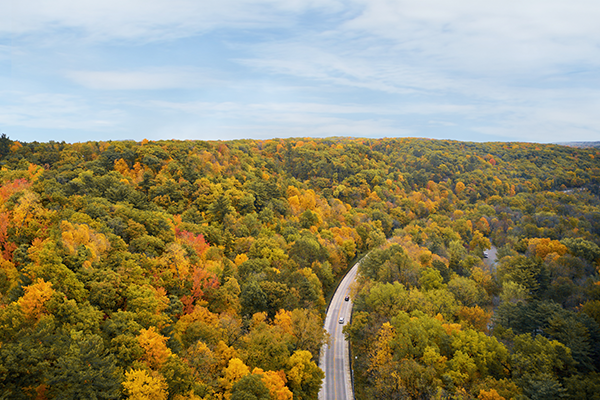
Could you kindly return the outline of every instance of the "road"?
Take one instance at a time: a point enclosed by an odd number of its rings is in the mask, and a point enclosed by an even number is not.
[[[350,400],[354,399],[351,381],[348,343],[345,338],[342,332],[343,326],[349,322],[352,309],[352,300],[345,301],[345,297],[350,294],[350,285],[355,279],[357,272],[359,263],[357,263],[346,275],[338,287],[331,301],[326,317],[324,325],[325,329],[330,333],[330,339],[329,344],[323,347],[320,357],[320,366],[325,373],[323,385],[319,394],[319,400]],[[344,324],[339,323],[340,318],[344,318]]]
[[[495,273],[496,271],[497,252],[497,248],[495,246],[491,246],[491,247],[488,251],[488,258],[484,258],[484,262],[485,264],[488,268],[490,273]]]
[[[325,372],[325,376],[318,400],[353,400],[354,398],[351,381],[349,353],[349,348],[342,331],[344,325],[349,322],[352,309],[352,300],[345,301],[345,297],[350,295],[350,285],[355,279],[360,261],[347,273],[338,287],[332,299],[323,325],[330,335],[329,344],[323,347],[320,356],[320,367]],[[489,258],[484,260],[486,265],[493,271],[495,270],[496,254],[496,249],[493,245],[489,252]],[[340,325],[339,320],[344,317],[344,323]]]

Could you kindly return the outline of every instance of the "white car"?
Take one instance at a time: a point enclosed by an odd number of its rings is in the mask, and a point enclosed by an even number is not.
[[[344,322],[344,317],[341,317],[339,320],[339,324],[343,324]]]

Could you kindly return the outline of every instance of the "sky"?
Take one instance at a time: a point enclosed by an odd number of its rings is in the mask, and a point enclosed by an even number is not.
[[[217,0],[21,0],[0,2],[0,132],[22,142],[180,139],[216,140],[346,136],[370,138],[395,137],[419,137],[468,141],[518,141],[533,142],[600,141],[600,3],[596,0]]]

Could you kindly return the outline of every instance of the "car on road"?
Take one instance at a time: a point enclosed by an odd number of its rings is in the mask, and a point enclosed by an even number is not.
[[[341,317],[339,320],[339,324],[343,324],[344,322],[344,317]]]
[[[349,296],[346,296],[344,300],[347,301],[349,301],[350,297],[349,299]]]
[[[489,257],[489,253],[486,251],[484,251],[483,254],[484,258],[488,258]]]

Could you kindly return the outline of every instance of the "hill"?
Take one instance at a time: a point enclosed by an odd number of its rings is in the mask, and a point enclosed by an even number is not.
[[[590,396],[600,382],[600,288],[597,269],[600,256],[600,149],[526,143],[475,143],[413,139],[294,139],[218,141],[134,141],[73,143],[27,143],[0,138],[0,195],[0,394],[7,398],[107,398],[202,399],[244,399],[315,399],[323,376],[315,361],[326,338],[322,328],[326,296],[358,255],[372,252],[361,267],[353,320],[346,329],[353,346],[357,398],[427,398],[437,396],[493,398]],[[492,245],[499,249],[496,269],[486,269],[482,253]]]
[[[559,144],[572,147],[585,148],[599,148],[600,146],[600,142],[596,141],[591,141],[593,142],[571,142],[557,143]]]

